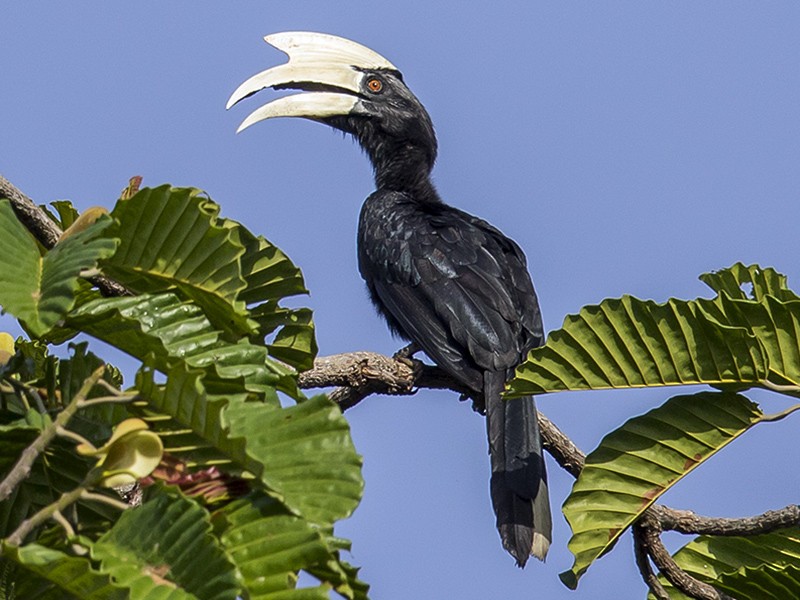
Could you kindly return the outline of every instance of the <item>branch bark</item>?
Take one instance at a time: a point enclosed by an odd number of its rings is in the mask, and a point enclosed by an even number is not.
[[[633,534],[635,560],[643,579],[657,600],[670,600],[669,594],[663,586],[656,575],[651,568],[650,557],[645,539],[646,531],[639,523],[635,523],[632,528]]]
[[[731,597],[713,587],[694,578],[679,567],[661,541],[660,535],[662,529],[656,518],[646,512],[635,525],[643,551],[651,558],[659,570],[670,583],[685,594],[699,600],[733,600]]]

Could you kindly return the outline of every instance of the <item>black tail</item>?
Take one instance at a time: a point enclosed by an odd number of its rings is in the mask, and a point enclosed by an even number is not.
[[[523,568],[530,554],[544,560],[550,545],[552,524],[547,486],[545,466],[535,404],[533,397],[503,401],[500,396],[504,388],[506,374],[497,372],[486,372],[484,380],[484,393],[492,472],[490,486],[492,501],[497,520],[497,527],[504,547],[516,560],[518,565]]]

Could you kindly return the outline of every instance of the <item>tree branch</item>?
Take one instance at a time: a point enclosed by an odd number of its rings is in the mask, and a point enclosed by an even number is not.
[[[757,516],[738,518],[715,518],[698,515],[691,511],[673,509],[660,505],[653,505],[650,509],[663,530],[672,530],[686,534],[693,534],[723,536],[747,536],[768,533],[775,530],[791,527],[800,526],[800,505],[790,505],[781,509],[769,511]]]
[[[16,215],[25,226],[45,248],[52,248],[57,242],[62,231],[30,198],[0,174],[0,198],[6,198],[10,201]]]
[[[650,563],[650,557],[646,546],[645,537],[645,531],[641,525],[637,522],[632,526],[635,560],[643,579],[657,600],[670,600],[669,594],[665,589],[652,569]]]
[[[640,543],[643,549],[650,557],[659,570],[670,583],[686,595],[701,600],[733,600],[732,598],[708,584],[699,581],[681,569],[674,560],[661,541],[660,534],[662,530],[656,519],[651,517],[646,510],[644,514],[639,520],[636,525],[640,533]]]

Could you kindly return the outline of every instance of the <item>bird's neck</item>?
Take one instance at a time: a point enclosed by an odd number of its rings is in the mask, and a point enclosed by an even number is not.
[[[433,158],[427,150],[411,145],[393,148],[389,151],[384,147],[381,152],[369,153],[374,170],[376,186],[380,190],[386,190],[404,192],[418,201],[424,203],[437,203],[441,201],[431,179],[431,173]]]

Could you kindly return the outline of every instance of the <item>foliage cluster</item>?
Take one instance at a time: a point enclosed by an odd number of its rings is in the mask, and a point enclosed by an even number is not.
[[[677,396],[645,414],[633,418],[605,436],[590,454],[562,508],[574,534],[568,544],[575,558],[572,568],[560,577],[571,589],[594,561],[611,550],[622,534],[665,492],[725,446],[758,424],[778,421],[800,408],[796,403],[768,415],[742,393],[750,388],[763,388],[779,395],[775,402],[800,398],[800,297],[790,290],[785,277],[773,269],[738,263],[729,268],[700,276],[716,295],[712,299],[671,300],[661,304],[628,296],[604,301],[567,317],[561,329],[552,333],[543,347],[533,350],[510,383],[510,397],[570,390],[621,389],[650,386],[709,385],[716,390]],[[702,536],[689,543],[674,556],[678,566],[700,580],[741,599],[800,597],[800,528],[796,527],[758,536],[738,537]],[[672,598],[686,597],[662,580]]]
[[[334,523],[352,513],[362,495],[361,463],[340,410],[324,396],[306,398],[296,386],[296,372],[311,366],[316,350],[310,310],[282,307],[281,299],[306,292],[300,272],[279,249],[234,221],[219,216],[219,207],[197,190],[162,187],[123,194],[111,212],[91,209],[79,217],[68,201],[55,203],[52,217],[66,232],[53,249],[43,249],[16,218],[8,201],[0,199],[0,306],[19,319],[31,339],[18,339],[1,366],[0,473],[19,482],[2,495],[2,583],[5,598],[328,598],[331,589],[346,598],[364,598],[367,588],[340,555],[350,544],[334,535]],[[49,346],[66,342],[81,332],[127,353],[137,363],[135,381],[123,391],[120,372],[88,350],[88,342],[70,343],[70,357],[51,355]],[[125,477],[136,480],[154,469],[139,466],[154,455],[160,466],[146,479],[142,506],[126,510],[118,495]],[[131,295],[104,298],[86,279],[101,272],[127,287]],[[312,575],[298,585],[300,571]],[[25,469],[25,456],[36,458]]]

